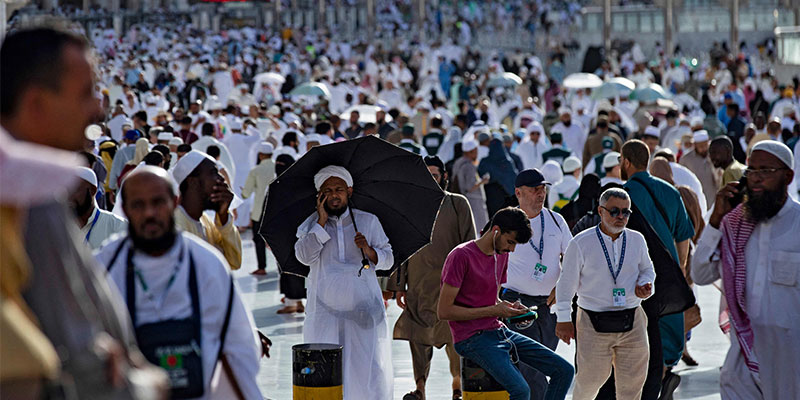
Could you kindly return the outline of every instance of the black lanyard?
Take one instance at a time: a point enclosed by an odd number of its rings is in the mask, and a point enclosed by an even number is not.
[[[622,246],[619,263],[618,267],[615,273],[608,251],[601,234],[600,225],[596,225],[596,233],[602,247],[607,263],[607,265],[614,281],[615,286],[616,285],[616,281],[621,271],[623,265],[625,253],[626,245],[626,232],[623,231],[622,236]]]

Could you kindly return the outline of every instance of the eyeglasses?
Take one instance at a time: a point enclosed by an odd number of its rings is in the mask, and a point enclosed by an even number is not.
[[[609,209],[604,206],[599,206],[604,209],[609,213],[612,218],[617,218],[621,214],[623,218],[629,218],[632,213],[632,209],[621,209],[617,207],[616,207]]]
[[[748,168],[744,171],[743,175],[747,177],[757,178],[761,178],[781,170],[786,170],[789,168],[764,168],[756,169]]]

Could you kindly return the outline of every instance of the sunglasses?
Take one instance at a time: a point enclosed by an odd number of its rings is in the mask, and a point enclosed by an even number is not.
[[[621,209],[617,207],[616,207],[609,209],[603,206],[599,206],[604,209],[609,213],[612,218],[616,218],[621,215],[625,218],[629,218],[632,213],[632,209]]]

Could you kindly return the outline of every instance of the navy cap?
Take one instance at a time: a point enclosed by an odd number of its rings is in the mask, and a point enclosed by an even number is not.
[[[530,169],[524,170],[518,174],[515,180],[515,187],[523,187],[521,186],[536,187],[542,185],[550,185],[551,183],[546,181],[543,175],[539,170],[534,168],[535,169]]]

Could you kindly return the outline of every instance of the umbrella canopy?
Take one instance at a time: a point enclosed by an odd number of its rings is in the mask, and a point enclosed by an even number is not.
[[[254,81],[259,85],[263,83],[281,85],[285,82],[285,78],[281,75],[277,73],[271,72],[266,72],[258,74],[254,77]]]
[[[308,82],[310,83],[305,83],[294,88],[289,94],[292,96],[304,95],[305,96],[319,96],[327,98],[332,97],[328,89],[324,84],[316,82]]]
[[[522,79],[518,76],[510,72],[506,72],[501,75],[491,78],[487,83],[487,88],[500,87],[515,87],[520,85],[523,83]]]
[[[325,166],[338,165],[346,168],[353,177],[353,193],[349,205],[353,208],[368,212],[377,216],[391,244],[396,265],[400,264],[430,242],[432,229],[442,201],[445,194],[431,176],[421,157],[373,136],[369,136],[351,140],[314,147],[274,181],[270,184],[259,231],[269,244],[282,272],[307,277],[310,268],[300,263],[295,256],[296,230],[303,221],[315,212],[317,191],[313,182],[315,174]]]
[[[340,115],[341,120],[349,120],[350,114],[354,111],[359,112],[359,117],[358,121],[361,123],[376,123],[376,113],[382,109],[378,106],[361,104],[362,105],[355,105],[348,108],[342,113]],[[392,117],[386,112],[384,120],[387,122],[392,122]]]
[[[639,87],[630,94],[630,100],[637,100],[641,102],[655,102],[661,99],[669,99],[669,96],[659,84],[647,84],[649,85]]]
[[[576,73],[568,75],[564,80],[563,83],[563,87],[570,89],[583,89],[588,88],[593,89],[602,86],[604,82],[596,75],[591,73]]]
[[[620,77],[615,77],[604,83],[593,91],[591,97],[596,100],[599,99],[606,99],[624,97],[628,96],[635,89],[635,85],[631,80]]]

